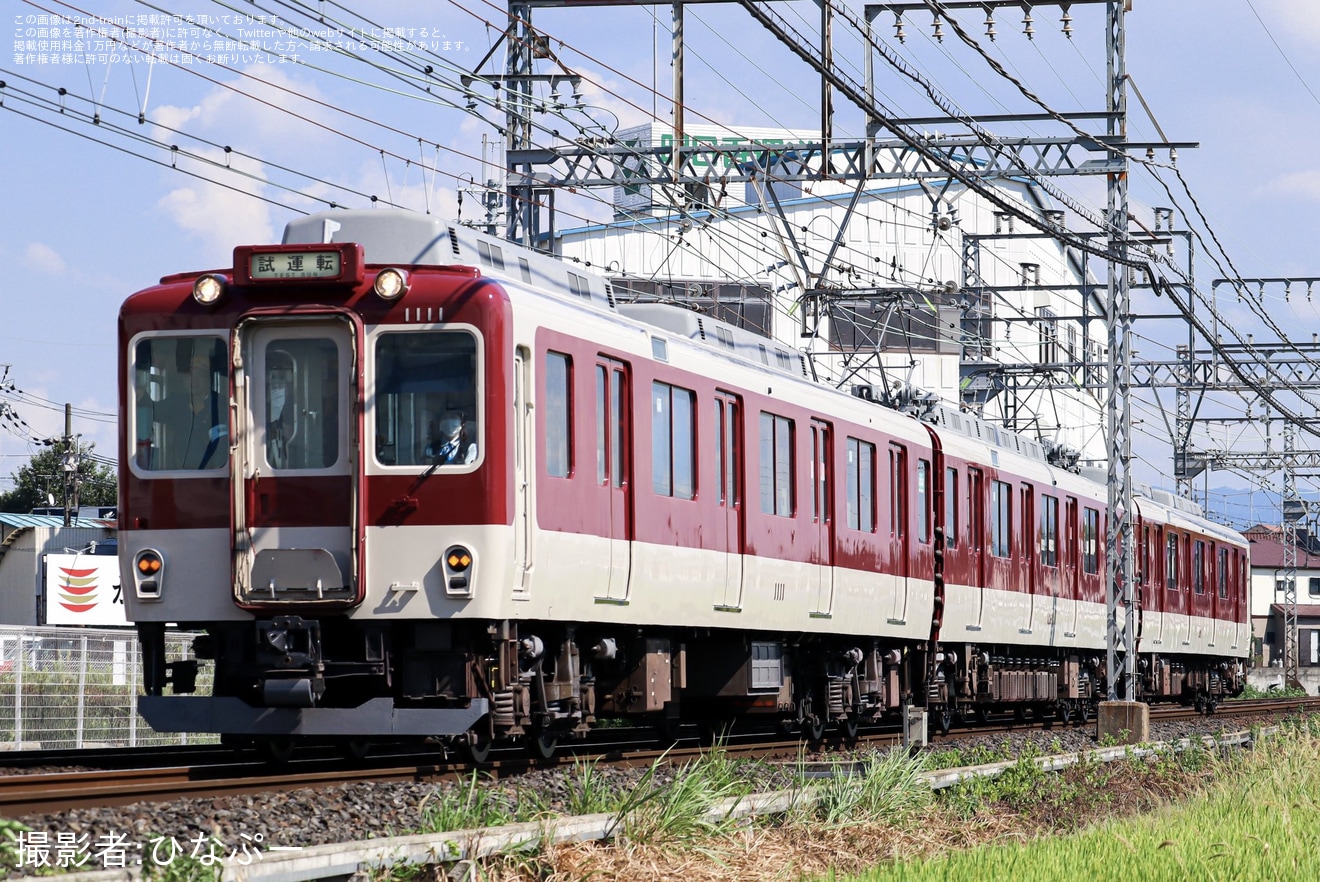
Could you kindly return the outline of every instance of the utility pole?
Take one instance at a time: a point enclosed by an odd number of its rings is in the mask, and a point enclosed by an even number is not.
[[[62,458],[63,476],[63,524],[67,527],[71,525],[72,516],[71,505],[74,495],[74,486],[77,464],[73,444],[71,404],[65,403],[65,426],[63,438],[63,454]]]

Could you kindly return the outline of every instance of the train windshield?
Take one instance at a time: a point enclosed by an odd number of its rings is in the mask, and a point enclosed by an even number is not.
[[[133,409],[136,429],[134,464],[143,471],[186,471],[222,469],[229,461],[228,429],[229,425],[227,351],[225,340],[221,337],[168,336],[141,340],[134,349]]]
[[[476,462],[480,448],[478,349],[475,336],[467,331],[448,330],[389,333],[380,335],[375,345],[375,393],[373,405],[376,459],[383,465],[462,466]]]

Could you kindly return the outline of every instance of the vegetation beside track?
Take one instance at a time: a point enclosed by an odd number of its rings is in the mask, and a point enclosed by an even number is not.
[[[747,764],[716,754],[690,765],[671,778],[651,775],[632,793],[612,793],[600,771],[584,765],[553,809],[543,800],[502,800],[492,815],[491,798],[475,786],[452,789],[429,808],[436,830],[543,817],[557,810],[618,812],[625,817],[612,842],[543,846],[485,861],[467,878],[557,880],[594,878],[748,880],[780,879],[947,880],[1094,878],[1183,879],[1187,878],[1292,879],[1300,869],[1313,879],[1320,851],[1320,718],[1287,723],[1288,731],[1250,751],[1213,752],[1202,748],[1111,763],[1084,762],[1057,773],[1041,771],[1027,754],[1000,778],[977,778],[933,794],[917,777],[921,770],[1002,760],[1008,747],[933,752],[914,758],[898,751],[877,755],[854,777],[808,778],[805,764],[796,769],[794,786],[814,786],[821,797],[813,805],[757,819],[709,821],[704,812],[718,800],[751,792]],[[440,880],[455,871],[452,865],[382,871],[379,880]]]

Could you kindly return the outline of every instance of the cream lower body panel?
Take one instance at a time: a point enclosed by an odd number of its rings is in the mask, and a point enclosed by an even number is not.
[[[948,644],[963,642],[967,643],[1088,649],[1105,648],[1105,608],[1102,604],[963,585],[946,585],[946,600],[941,642]]]
[[[119,563],[127,617],[130,622],[168,622],[185,623],[250,620],[252,616],[235,606],[233,593],[230,531],[226,528],[211,529],[161,530],[122,530],[119,534]],[[156,550],[162,557],[159,599],[139,599],[136,594],[133,569],[136,553],[148,548]]]

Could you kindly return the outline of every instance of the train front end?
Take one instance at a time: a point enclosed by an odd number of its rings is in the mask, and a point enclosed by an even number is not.
[[[334,212],[291,224],[282,245],[237,247],[231,268],[173,276],[129,299],[121,310],[121,556],[128,614],[137,625],[145,667],[141,714],[156,730],[214,733],[241,739],[462,735],[488,712],[474,642],[488,641],[496,593],[477,588],[508,582],[503,569],[514,558],[508,416],[509,302],[503,288],[453,260],[442,224],[400,213]],[[175,626],[199,633],[188,657],[167,658],[165,629]],[[207,662],[214,680],[198,689],[198,664]]]

